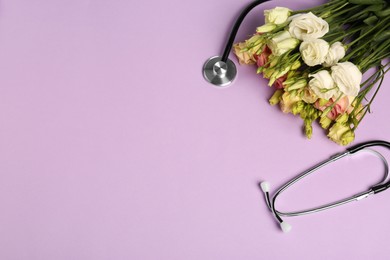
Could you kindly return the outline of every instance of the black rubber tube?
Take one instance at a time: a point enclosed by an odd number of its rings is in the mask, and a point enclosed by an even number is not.
[[[363,143],[357,145],[347,149],[350,153],[351,154],[353,154],[359,151],[368,147],[375,146],[381,146],[390,149],[390,143],[386,141],[380,140],[374,140],[376,141],[371,141]],[[390,180],[386,181],[388,182],[378,185],[377,185],[371,188],[373,190],[375,194],[386,190],[386,189],[390,188]]]
[[[388,147],[386,148],[390,149],[390,143],[386,141],[380,140],[377,140],[373,141],[366,142],[359,144],[347,149],[351,154],[355,153],[365,148],[373,146],[379,146]]]
[[[222,58],[221,60],[224,62],[228,61],[227,60],[234,43],[235,38],[240,27],[242,22],[248,13],[255,7],[265,2],[270,1],[268,0],[257,0],[259,1],[255,1],[250,4],[242,11],[240,15],[235,22],[230,34],[223,53]]]

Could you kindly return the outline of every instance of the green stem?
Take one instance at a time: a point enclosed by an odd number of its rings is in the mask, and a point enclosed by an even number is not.
[[[342,2],[344,3],[348,1],[342,0],[344,1],[330,1],[322,5],[313,7],[311,8],[300,10],[294,11],[293,10],[292,15],[297,14],[303,13],[314,12],[318,10],[324,9],[328,9],[330,7],[336,6]]]
[[[390,17],[387,17],[385,18],[375,26],[374,26],[369,30],[361,35],[356,39],[347,45],[347,48],[349,48],[360,40],[364,38],[365,36],[369,35],[369,34],[377,29],[377,27],[381,29],[375,33],[377,34],[387,29],[387,26],[383,26],[383,24],[387,24],[388,21]]]
[[[388,69],[385,71],[384,72],[383,69],[381,70],[383,74],[374,81],[370,86],[367,92],[368,93],[376,83],[380,80],[380,81],[372,97],[368,103],[363,109],[365,109],[364,113],[358,121],[356,125],[354,125],[353,130],[355,130],[361,122],[367,113],[370,109],[370,107],[381,87],[383,82],[385,73],[389,71],[389,69]],[[355,110],[361,102],[361,100],[354,109]],[[357,115],[361,113],[361,111],[358,112]],[[365,96],[366,95],[362,96],[365,97]]]

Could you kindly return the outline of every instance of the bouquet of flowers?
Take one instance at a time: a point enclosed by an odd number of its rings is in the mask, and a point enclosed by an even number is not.
[[[328,130],[328,138],[341,145],[347,145],[355,139],[355,130],[369,111],[372,103],[390,66],[390,3],[383,0],[330,0],[326,4],[305,10],[295,11],[282,7],[264,11],[265,19],[265,24],[257,28],[255,34],[244,42],[234,44],[234,52],[239,60],[240,64],[253,64],[258,67],[257,73],[269,80],[268,84],[276,89],[269,101],[271,105],[279,104],[283,112],[301,116],[304,122],[304,131],[309,140],[312,135],[312,121],[319,121],[321,127]],[[366,79],[362,81],[364,73]]]

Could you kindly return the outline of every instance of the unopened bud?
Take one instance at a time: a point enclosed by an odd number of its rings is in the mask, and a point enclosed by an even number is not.
[[[336,122],[343,124],[346,124],[348,122],[349,116],[347,113],[343,113],[345,114],[340,115],[336,118]]]
[[[291,66],[292,71],[293,70],[296,70],[300,68],[302,64],[301,63],[299,60],[295,61]]]
[[[304,108],[305,107],[305,103],[303,101],[299,101],[297,102],[293,105],[292,112],[295,116],[296,115],[301,112]]]
[[[275,105],[279,103],[284,92],[283,90],[279,89],[278,91],[277,89],[269,100],[269,102],[271,105]]]
[[[263,73],[263,77],[269,79],[275,71],[273,68],[264,68]]]
[[[267,23],[259,27],[257,27],[256,32],[259,33],[265,33],[269,32],[273,30],[277,27],[275,24],[271,23]]]
[[[305,134],[309,140],[310,138],[311,140],[313,128],[312,127],[312,120],[305,119],[304,122],[304,126]]]
[[[288,88],[289,92],[291,90],[304,88],[307,84],[307,81],[304,79],[300,79],[297,81],[289,87]]]
[[[264,69],[264,67],[258,67],[257,71],[255,72],[258,74],[262,73]]]
[[[332,122],[332,120],[326,116],[322,117],[320,117],[320,121],[319,121],[322,128],[324,129],[328,129],[330,125]]]

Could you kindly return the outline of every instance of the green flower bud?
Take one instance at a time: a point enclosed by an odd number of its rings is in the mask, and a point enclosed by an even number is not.
[[[272,87],[271,86],[273,85],[277,78],[276,77],[274,72],[273,74],[270,78],[268,84],[268,86]]]
[[[258,67],[257,71],[255,72],[258,74],[262,73],[264,71],[264,67]]]
[[[289,69],[289,67],[285,68],[282,69],[284,70],[275,70],[273,74],[272,74],[268,83],[268,86],[272,86],[276,80],[277,79],[281,77],[287,73]]]
[[[278,48],[282,49],[291,50],[295,48],[300,44],[300,40],[293,38],[289,38],[279,42],[277,46]]]
[[[291,68],[292,70],[296,70],[300,68],[301,66],[301,62],[298,60],[297,60],[292,64]]]
[[[328,129],[329,127],[332,122],[332,120],[327,117],[327,116],[323,117],[320,117],[320,121],[319,121],[322,128],[324,129]]]
[[[269,59],[271,62],[270,61],[270,66],[268,66],[272,68],[275,67],[279,62],[280,58],[278,56],[274,56],[272,53],[269,57]]]
[[[289,66],[286,67],[281,70],[280,69],[276,75],[275,74],[276,79],[281,77],[288,73],[290,71],[291,67]]]
[[[311,140],[313,130],[312,125],[312,120],[306,119],[304,121],[304,126],[305,134],[309,140],[310,138]]]
[[[289,71],[287,75],[287,79],[296,78],[296,76],[300,75],[299,74],[298,72],[293,69],[293,68],[292,66],[292,70]]]
[[[249,46],[253,46],[260,45],[261,43],[261,47],[263,42],[264,44],[264,38],[263,36],[258,34],[254,34],[252,37],[245,41],[246,45]]]
[[[286,80],[283,82],[283,85],[287,87],[290,86],[296,82],[298,80],[295,78],[291,78]]]
[[[310,107],[308,108],[309,110],[309,116],[311,120],[315,120],[319,117],[321,112],[314,107],[309,105],[306,107]]]
[[[257,27],[256,32],[259,33],[265,33],[273,31],[273,30],[278,26],[272,23],[267,23],[259,27]]]
[[[293,84],[287,88],[288,91],[298,89],[304,88],[307,84],[307,83],[306,79],[300,79]]]
[[[302,111],[305,107],[305,103],[303,101],[299,101],[295,103],[292,108],[292,112],[295,116],[296,115]]]
[[[263,73],[263,77],[269,79],[275,71],[273,68],[264,68]]]
[[[277,89],[269,100],[269,102],[272,106],[277,104],[279,103],[284,92],[283,90],[279,89],[278,91]]]
[[[348,122],[349,116],[347,113],[343,113],[345,114],[340,115],[336,118],[336,122],[343,124],[346,124]]]
[[[297,93],[298,94],[296,90],[292,90],[291,92],[290,90],[290,94],[292,98],[299,98],[300,100],[300,97],[297,97]]]

